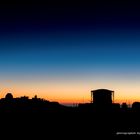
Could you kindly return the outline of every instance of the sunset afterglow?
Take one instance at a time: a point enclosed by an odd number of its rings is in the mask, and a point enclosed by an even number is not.
[[[92,6],[85,10],[81,7],[69,7],[71,6],[63,7],[64,6],[53,8],[52,6],[38,5],[38,12],[36,12],[36,6],[32,5],[27,7],[21,5],[19,6],[13,5],[13,7],[1,7],[2,12],[5,16],[1,16],[2,21],[0,25],[0,97],[3,98],[7,92],[11,92],[15,97],[26,96],[33,97],[37,94],[39,98],[43,98],[52,101],[57,101],[61,103],[81,103],[90,102],[90,91],[93,90],[103,88],[115,91],[115,101],[120,103],[124,102],[131,103],[134,101],[140,101],[140,30],[139,26],[138,15],[133,17],[126,13],[121,10],[117,13],[113,8],[108,6],[107,11],[104,5],[101,9],[99,5],[95,5],[96,9]],[[111,12],[109,12],[109,8],[111,8]],[[8,10],[9,12],[4,12]]]

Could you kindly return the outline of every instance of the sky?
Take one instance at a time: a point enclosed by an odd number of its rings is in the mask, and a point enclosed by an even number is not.
[[[90,102],[90,91],[96,89],[103,88],[115,91],[115,101],[120,103],[124,102],[131,103],[134,101],[140,101],[140,13],[139,4],[128,1],[123,2],[117,1],[96,1],[92,4],[82,2],[78,3],[50,2],[46,4],[43,4],[35,2],[31,4],[20,3],[16,4],[1,4],[0,7],[0,83],[0,97],[4,97],[7,92],[13,93],[14,97],[25,96],[33,97],[34,95],[52,101],[57,101],[61,103],[81,103]]]

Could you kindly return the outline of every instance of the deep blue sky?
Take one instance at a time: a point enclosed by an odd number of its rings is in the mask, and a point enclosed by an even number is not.
[[[1,83],[5,80],[11,80],[17,83],[22,81],[36,81],[36,83],[42,81],[59,81],[58,83],[69,79],[70,82],[82,79],[84,81],[92,81],[94,86],[97,81],[103,83],[93,87],[103,86],[106,80],[110,79],[110,86],[112,81],[126,81],[130,84],[135,79],[139,80],[140,62],[139,64],[140,56],[140,12],[138,4],[130,1],[121,2],[117,1],[116,2],[106,1],[96,1],[93,4],[81,2],[81,3],[53,3],[42,4],[38,3],[26,4],[4,4],[0,6],[0,55]],[[114,88],[112,85],[108,88]],[[97,80],[92,80],[92,78]]]

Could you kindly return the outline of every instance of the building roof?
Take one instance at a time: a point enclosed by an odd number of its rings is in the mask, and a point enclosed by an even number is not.
[[[90,91],[92,92],[114,92],[114,91],[106,89],[99,89],[95,90]]]

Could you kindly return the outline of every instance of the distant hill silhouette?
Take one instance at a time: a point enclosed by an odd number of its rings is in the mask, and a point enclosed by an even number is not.
[[[27,96],[23,96],[18,98],[13,98],[13,97],[12,93],[7,93],[5,97],[5,98],[0,99],[0,110],[1,114],[3,112],[56,112],[66,110],[67,107],[58,103],[59,102],[51,102],[47,100],[39,98],[38,99],[36,95],[34,95],[36,96],[31,99],[30,100]]]

